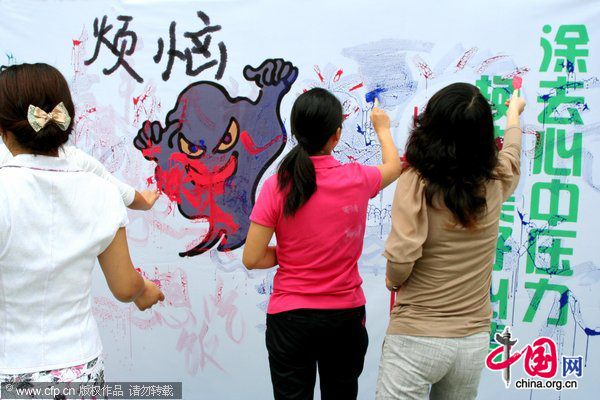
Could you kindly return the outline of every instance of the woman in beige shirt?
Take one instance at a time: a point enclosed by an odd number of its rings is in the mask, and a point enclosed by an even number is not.
[[[386,283],[389,290],[398,291],[383,348],[377,388],[377,399],[474,399],[488,349],[491,314],[490,295],[491,275],[496,246],[501,205],[512,194],[519,181],[521,133],[519,117],[526,103],[515,93],[508,104],[503,150],[498,151],[494,138],[493,118],[490,106],[477,87],[464,83],[454,83],[433,95],[409,136],[405,154],[408,165],[399,178],[392,208],[392,229],[386,243],[384,255],[387,259]]]

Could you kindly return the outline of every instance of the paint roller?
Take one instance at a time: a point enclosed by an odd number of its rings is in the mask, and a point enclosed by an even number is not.
[[[512,85],[514,90],[513,95],[519,96],[520,94],[520,90],[522,86],[522,77],[515,75],[513,78]]]

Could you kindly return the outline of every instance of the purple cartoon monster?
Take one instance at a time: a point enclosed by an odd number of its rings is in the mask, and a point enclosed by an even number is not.
[[[205,81],[194,83],[185,88],[178,97],[175,107],[167,115],[165,128],[158,122],[146,121],[134,140],[134,146],[141,151],[146,159],[156,161],[155,178],[159,189],[173,201],[177,201],[179,212],[188,219],[203,219],[209,222],[208,232],[197,246],[180,253],[180,257],[200,255],[218,243],[218,251],[233,250],[243,245],[249,228],[249,216],[254,204],[257,185],[263,173],[282,151],[288,138],[280,116],[280,105],[282,99],[298,76],[298,69],[289,62],[279,59],[268,59],[257,68],[246,66],[244,70],[244,78],[253,82],[261,89],[257,99],[253,101],[244,97],[231,98],[225,89],[217,83]]]

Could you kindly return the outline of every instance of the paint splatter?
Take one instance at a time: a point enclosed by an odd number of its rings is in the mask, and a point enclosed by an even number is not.
[[[384,93],[388,90],[385,88],[378,87],[374,89],[365,94],[365,99],[367,103],[373,103],[376,98],[377,98],[378,100],[382,93]]]
[[[379,100],[384,106],[393,107],[400,105],[414,94],[417,88],[417,82],[412,78],[412,74],[406,60],[407,52],[414,51],[430,52],[434,44],[427,42],[388,39],[343,49],[342,54],[358,62],[360,74],[364,77],[363,82],[369,93],[378,88],[386,88],[385,93],[381,93]]]

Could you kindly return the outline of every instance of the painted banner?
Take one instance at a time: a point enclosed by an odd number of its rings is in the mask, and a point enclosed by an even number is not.
[[[479,388],[479,399],[596,399],[600,390],[600,241],[597,231],[600,221],[600,2],[560,0],[490,3],[471,0],[458,2],[407,2],[253,0],[207,1],[0,1],[0,64],[46,62],[59,68],[68,79],[76,105],[76,126],[70,142],[100,160],[114,175],[138,189],[158,188],[162,196],[150,212],[129,211],[128,237],[133,261],[141,273],[159,284],[167,299],[146,313],[112,298],[98,269],[94,285],[93,308],[105,347],[106,381],[183,382],[183,399],[272,399],[264,332],[266,308],[276,270],[248,272],[240,262],[251,211],[263,181],[273,174],[281,157],[295,145],[288,123],[292,102],[302,92],[315,86],[329,89],[342,101],[345,119],[342,138],[333,155],[342,162],[380,163],[380,147],[368,116],[375,96],[391,118],[395,143],[402,152],[414,115],[438,89],[458,80],[476,85],[492,105],[498,146],[502,146],[507,101],[513,91],[513,77],[523,78],[521,93],[525,101],[521,181],[513,196],[503,205],[490,296],[494,309],[490,337],[490,352]],[[389,295],[384,283],[385,261],[381,254],[390,227],[392,186],[370,201],[363,254],[359,266],[367,299],[367,325],[371,341],[360,381],[359,399],[374,399],[381,345],[388,321]]]

